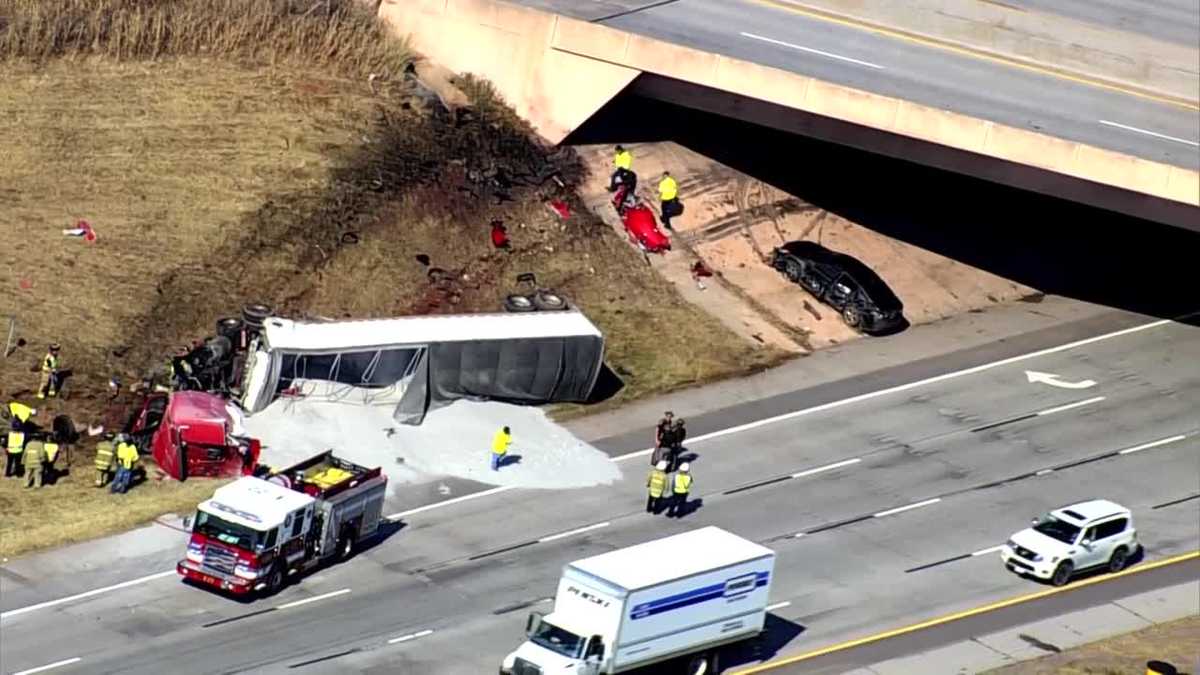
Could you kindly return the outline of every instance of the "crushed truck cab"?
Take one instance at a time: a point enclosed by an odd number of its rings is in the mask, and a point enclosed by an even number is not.
[[[247,476],[216,490],[213,496],[200,504],[193,518],[192,531],[185,558],[177,563],[177,572],[187,580],[239,595],[255,592],[276,593],[289,576],[297,576],[329,560],[347,558],[358,544],[378,533],[387,480],[379,468],[370,469],[336,457],[329,451],[266,478]]]
[[[245,437],[240,412],[220,396],[198,391],[181,391],[170,394],[154,392],[145,398],[126,428],[138,445],[140,452],[150,452],[159,467],[172,478],[183,481],[190,477],[226,477],[250,474],[257,462],[260,451],[259,441]]]

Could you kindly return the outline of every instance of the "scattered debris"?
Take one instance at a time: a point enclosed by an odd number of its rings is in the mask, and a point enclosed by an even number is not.
[[[93,228],[89,222],[85,220],[81,220],[77,222],[75,227],[62,230],[63,236],[82,237],[86,242],[93,243],[97,240],[97,236]]]
[[[706,288],[701,279],[713,276],[713,272],[706,264],[703,260],[698,260],[691,266],[691,275],[699,290],[705,290]]]

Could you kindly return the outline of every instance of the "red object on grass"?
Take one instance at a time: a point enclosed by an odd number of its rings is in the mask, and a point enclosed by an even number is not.
[[[571,216],[569,205],[560,200],[552,200],[549,205],[551,209],[557,213],[563,220],[567,219]]]
[[[653,212],[643,204],[639,204],[624,211],[622,219],[630,238],[648,253],[664,253],[672,248],[669,239],[660,229]]]
[[[28,279],[19,279],[19,287],[24,290],[28,290],[32,288],[32,281]]]
[[[509,243],[509,239],[504,226],[500,221],[494,221],[491,225],[491,240],[495,248],[500,249],[508,247]]]
[[[90,243],[94,243],[97,238],[96,233],[88,221],[84,220],[81,220],[75,225],[85,233],[83,234],[84,240]]]

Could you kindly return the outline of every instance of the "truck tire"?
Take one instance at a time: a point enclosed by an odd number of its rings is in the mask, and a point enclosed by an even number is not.
[[[283,587],[285,579],[282,567],[278,564],[273,566],[268,576],[265,587],[262,592],[263,597],[272,596],[279,592]]]
[[[566,300],[560,295],[551,291],[539,291],[533,297],[532,301],[534,305],[538,310],[547,311],[566,310],[567,306]]]
[[[358,530],[357,526],[353,524],[346,524],[342,529],[336,545],[336,558],[338,562],[342,562],[350,558],[353,554],[356,541],[354,532]]]
[[[261,329],[263,321],[272,314],[272,308],[268,305],[260,303],[252,303],[244,306],[242,310],[244,326],[254,329]]]
[[[511,294],[506,296],[504,303],[504,309],[509,312],[530,312],[538,309],[533,300],[528,296],[517,294]]]
[[[243,327],[244,323],[242,319],[237,317],[226,317],[217,320],[216,324],[215,333],[218,336],[222,336],[228,338],[233,344],[237,344],[240,340],[240,333]]]

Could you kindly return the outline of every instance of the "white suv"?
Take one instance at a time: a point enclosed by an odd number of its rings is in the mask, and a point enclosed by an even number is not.
[[[1091,500],[1057,509],[1033,521],[1032,526],[1015,534],[1001,549],[1001,558],[1009,570],[1021,575],[1028,575],[1047,580],[1056,586],[1065,585],[1076,572],[1105,566],[1111,573],[1122,570],[1130,557],[1136,554],[1140,548],[1130,511],[1121,505],[1105,500]]]

